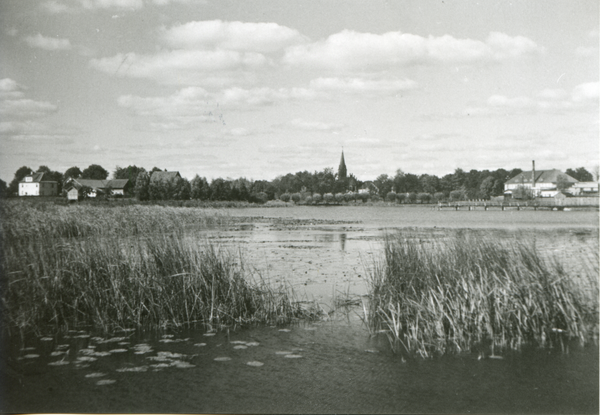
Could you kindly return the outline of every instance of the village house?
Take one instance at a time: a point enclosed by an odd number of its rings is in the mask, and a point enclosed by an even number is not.
[[[571,185],[575,185],[579,181],[557,169],[545,170],[536,170],[534,160],[532,163],[532,170],[523,172],[509,179],[504,185],[504,195],[511,198],[517,190],[521,188],[528,192],[533,197],[555,197],[559,192],[558,185],[559,181],[564,181]]]
[[[45,173],[35,173],[24,177],[19,183],[18,194],[20,196],[57,196],[58,192],[58,183],[47,178]]]
[[[590,182],[578,182],[573,185],[569,190],[571,194],[579,196],[598,196],[599,190],[599,183],[592,181]]]
[[[95,197],[99,194],[107,194],[124,196],[131,186],[130,180],[126,179],[100,180],[84,179],[70,179],[65,186],[65,190],[67,193],[68,200],[78,200],[80,194],[83,189],[87,189],[86,197]]]

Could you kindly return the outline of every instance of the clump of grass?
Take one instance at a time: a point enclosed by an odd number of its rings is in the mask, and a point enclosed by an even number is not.
[[[474,347],[484,346],[499,349],[518,349],[525,344],[534,344],[542,347],[561,345],[567,339],[578,339],[582,344],[598,334],[598,255],[591,262],[588,274],[570,275],[558,260],[545,258],[535,250],[534,245],[516,241],[504,242],[480,236],[459,235],[433,243],[428,246],[410,238],[386,237],[384,262],[375,267],[370,279],[370,302],[367,320],[372,330],[386,330],[394,348],[402,347],[406,350],[425,356],[439,353],[469,351]]]
[[[200,324],[212,328],[227,325],[259,323],[274,324],[288,323],[301,318],[314,318],[319,312],[296,301],[289,289],[273,287],[250,274],[239,258],[216,245],[189,235],[189,227],[195,224],[200,226],[221,221],[221,216],[211,217],[207,214],[189,209],[154,207],[134,207],[107,209],[92,207],[54,207],[50,205],[35,212],[18,210],[14,207],[3,207],[0,260],[0,294],[3,329],[12,332],[60,330],[86,325],[109,332],[117,328],[148,328]]]

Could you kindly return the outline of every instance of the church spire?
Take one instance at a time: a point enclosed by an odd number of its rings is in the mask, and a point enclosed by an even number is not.
[[[345,162],[344,157],[343,148],[342,151],[340,163],[338,171],[338,180],[346,179],[347,175],[347,171]]]

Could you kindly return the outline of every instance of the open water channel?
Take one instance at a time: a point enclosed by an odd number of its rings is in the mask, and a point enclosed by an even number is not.
[[[421,207],[298,207],[284,208],[229,209],[229,215],[237,217],[236,226],[187,237],[215,240],[225,249],[235,250],[255,277],[293,288],[298,297],[317,301],[326,313],[322,321],[282,327],[256,327],[212,333],[195,330],[116,333],[112,338],[85,331],[74,331],[59,338],[49,337],[17,339],[4,350],[11,359],[3,359],[1,412],[127,412],[328,413],[339,412],[362,413],[469,413],[598,413],[598,345],[570,346],[567,354],[559,350],[526,349],[519,352],[505,352],[502,359],[480,359],[478,353],[422,359],[393,353],[384,335],[371,335],[362,322],[362,302],[367,291],[367,277],[373,264],[380,260],[383,235],[399,232],[418,241],[449,237],[456,232],[476,232],[503,239],[532,239],[541,252],[562,258],[576,274],[598,249],[598,213],[589,211],[437,211]],[[335,307],[342,300],[351,300],[351,307]]]

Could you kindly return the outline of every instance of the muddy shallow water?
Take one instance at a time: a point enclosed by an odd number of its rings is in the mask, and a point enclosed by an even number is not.
[[[293,412],[302,413],[360,412],[364,413],[441,412],[598,413],[598,346],[570,345],[566,354],[558,350],[524,350],[520,352],[504,352],[498,360],[476,352],[430,359],[413,358],[392,353],[385,335],[371,335],[361,321],[363,296],[367,291],[366,278],[372,265],[380,259],[383,234],[398,232],[423,243],[459,232],[477,232],[503,239],[531,239],[542,252],[562,258],[575,271],[598,247],[598,212],[438,212],[425,208],[301,208],[228,210],[228,214],[239,218],[233,227],[202,232],[189,232],[190,244],[209,239],[239,254],[246,267],[255,269],[254,277],[293,287],[298,297],[317,300],[327,314],[322,321],[283,327],[256,327],[206,334],[202,328],[173,331],[115,333],[111,338],[83,330],[58,338],[47,336],[11,340],[2,356],[3,381],[0,408],[2,412]],[[357,305],[339,308],[334,305],[346,298]]]

